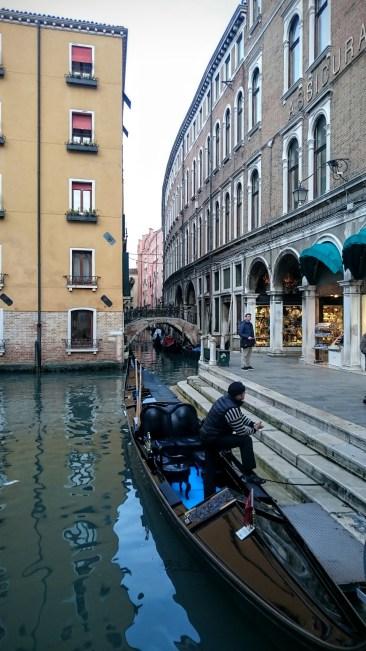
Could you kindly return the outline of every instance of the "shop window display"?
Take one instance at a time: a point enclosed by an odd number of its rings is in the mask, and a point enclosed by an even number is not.
[[[321,321],[315,325],[315,345],[316,361],[320,362],[324,362],[328,361],[328,350],[331,345],[341,345],[343,332],[343,305],[330,305],[324,304],[320,310]]]
[[[283,346],[288,347],[297,347],[302,345],[302,308],[298,305],[284,305],[283,310]]]
[[[256,310],[256,323],[255,321],[256,331],[255,333],[256,337],[256,347],[264,347],[269,346],[270,342],[270,309],[269,305],[257,305]]]

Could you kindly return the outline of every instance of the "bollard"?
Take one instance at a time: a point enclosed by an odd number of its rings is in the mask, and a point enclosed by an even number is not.
[[[217,364],[216,359],[216,341],[213,337],[209,337],[209,347],[210,353],[209,366],[213,366]]]

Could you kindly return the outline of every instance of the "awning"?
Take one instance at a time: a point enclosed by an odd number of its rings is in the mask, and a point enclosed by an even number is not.
[[[342,260],[339,252],[336,246],[330,242],[322,242],[314,245],[308,248],[303,250],[300,256],[300,262],[301,274],[307,278],[308,282],[312,285],[317,284],[318,277],[319,263],[323,264],[326,267],[334,274],[341,273],[343,272]]]
[[[345,269],[349,269],[354,279],[359,280],[366,278],[366,229],[361,229],[359,232],[347,238],[344,243],[342,255]]]
[[[76,113],[72,112],[72,128],[75,129],[85,130],[92,131],[92,113]]]
[[[87,63],[92,64],[92,48],[90,47],[77,46],[73,45],[72,48],[72,61],[74,62],[83,63]]]

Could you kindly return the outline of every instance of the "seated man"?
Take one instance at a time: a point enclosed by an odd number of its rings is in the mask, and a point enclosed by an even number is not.
[[[236,447],[240,449],[242,464],[246,480],[261,483],[260,479],[252,472],[256,466],[251,435],[263,427],[261,420],[255,423],[245,416],[241,410],[245,395],[245,386],[240,382],[232,382],[228,388],[228,393],[217,400],[210,410],[201,428],[200,433],[205,446],[206,454],[206,460],[204,474],[204,480],[205,498],[214,493],[215,489],[216,456],[218,451],[231,449]]]

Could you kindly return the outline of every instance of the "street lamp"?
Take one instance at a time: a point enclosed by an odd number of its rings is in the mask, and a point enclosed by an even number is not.
[[[349,159],[340,158],[338,159],[333,159],[326,162],[321,167],[328,165],[332,173],[334,179],[342,178],[346,183],[345,173],[347,172],[348,168]],[[293,196],[296,204],[300,206],[307,201],[308,189],[303,186],[303,182],[314,176],[314,173],[299,182],[297,187],[293,192]]]
[[[293,191],[293,195],[295,203],[295,205],[299,205],[299,206],[306,202],[307,197],[308,193],[308,189],[302,185],[302,181],[300,181],[298,187]]]

